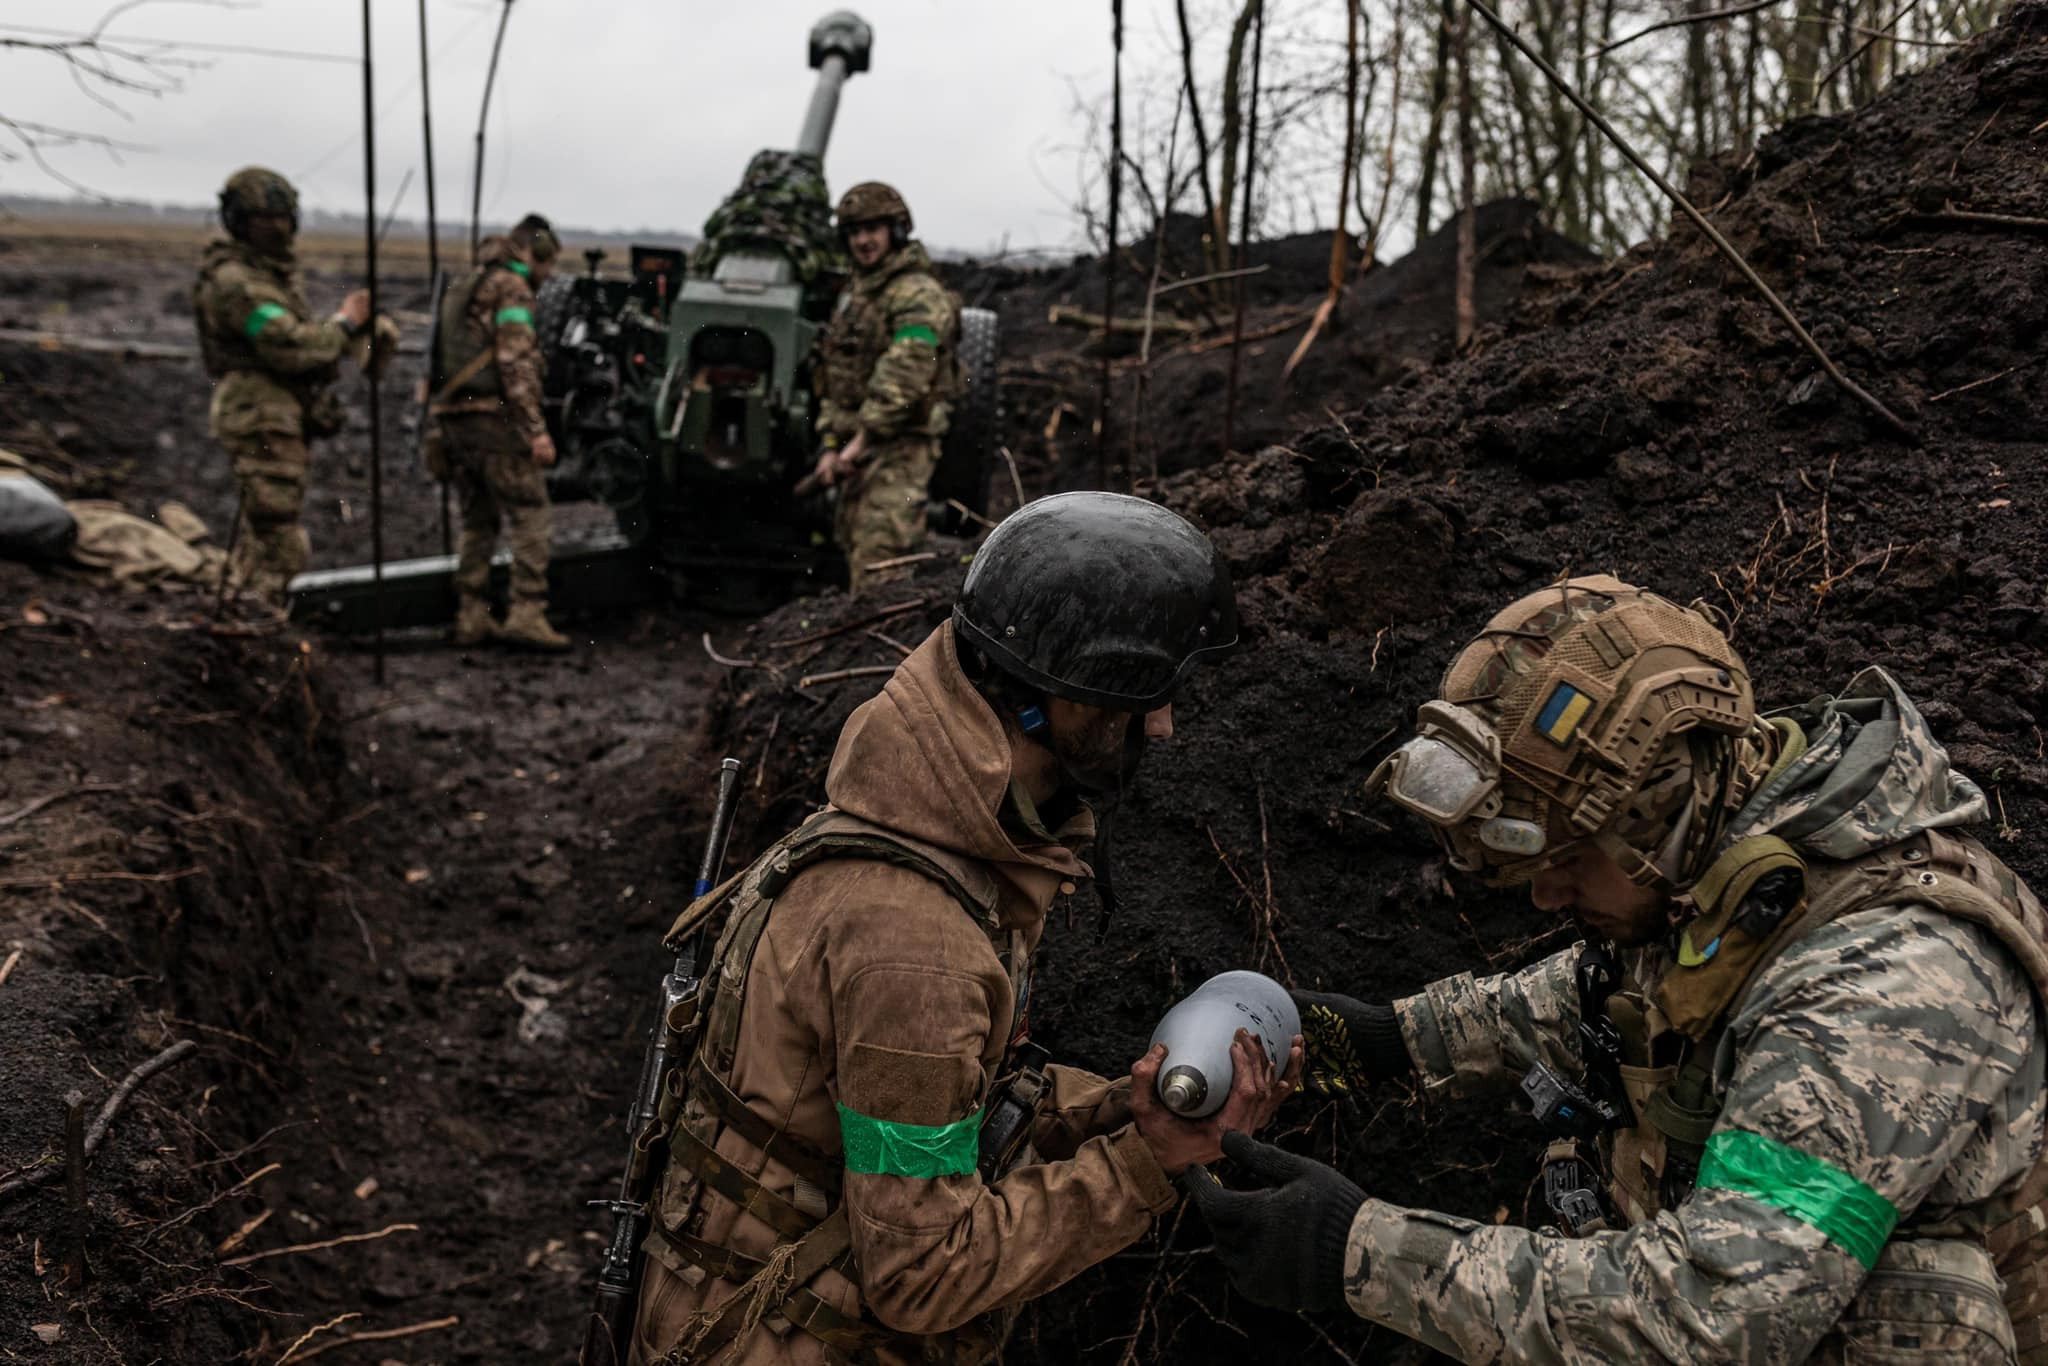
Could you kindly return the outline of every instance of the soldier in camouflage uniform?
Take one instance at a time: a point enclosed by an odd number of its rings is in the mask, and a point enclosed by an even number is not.
[[[227,238],[209,244],[191,294],[202,358],[214,385],[208,425],[232,462],[241,497],[229,581],[247,593],[281,604],[288,583],[307,563],[310,542],[300,520],[307,482],[309,438],[336,434],[343,426],[341,406],[331,390],[341,358],[370,321],[368,291],[352,291],[332,317],[316,319],[307,303],[293,247],[298,224],[297,193],[285,178],[263,167],[247,167],[229,178],[218,199]]]
[[[819,428],[824,442],[814,475],[820,484],[843,484],[835,522],[836,537],[848,560],[849,592],[859,593],[871,578],[866,566],[916,551],[924,541],[928,486],[949,421],[949,403],[957,391],[958,299],[936,278],[924,247],[910,238],[912,223],[907,205],[891,187],[870,181],[849,189],[838,206],[839,228],[856,268],[821,344]]]
[[[1556,585],[1507,608],[1452,665],[1412,738],[1374,774],[1373,785],[1427,820],[1455,865],[1528,885],[1539,909],[1572,910],[1596,940],[1501,977],[1455,976],[1388,1006],[1303,992],[1304,1026],[1325,1087],[1413,1071],[1432,1093],[1469,1094],[1582,1075],[1582,1093],[1566,1100],[1543,1172],[1549,1227],[1488,1225],[1380,1201],[1320,1164],[1232,1135],[1224,1147],[1272,1187],[1234,1192],[1206,1180],[1196,1192],[1240,1289],[1262,1302],[1351,1310],[1467,1362],[1999,1362],[2048,1360],[2043,1198],[2048,1193],[2044,925],[2041,904],[1984,846],[1953,831],[1986,813],[1980,788],[1955,771],[1912,703],[1883,669],[1867,668],[1837,697],[1759,718],[1742,661],[1704,618],[1609,577]]]
[[[567,651],[571,643],[548,623],[546,608],[552,522],[543,470],[554,463],[557,451],[542,414],[543,371],[533,312],[536,288],[551,275],[561,246],[546,219],[531,214],[505,235],[488,237],[480,244],[478,269],[448,291],[441,303],[435,394],[428,412],[438,423],[438,442],[428,447],[435,474],[451,482],[460,502],[462,522],[455,581],[459,598],[454,643],[465,648],[493,639],[507,645],[546,652]],[[502,517],[512,555],[508,611],[502,626],[492,618],[486,593]]]

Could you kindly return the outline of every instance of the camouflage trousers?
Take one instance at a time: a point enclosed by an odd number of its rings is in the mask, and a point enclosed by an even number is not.
[[[865,566],[920,551],[925,541],[928,486],[939,456],[939,440],[917,435],[877,444],[861,467],[859,480],[842,495],[835,518],[836,541],[848,559],[849,593],[858,593],[877,580]]]
[[[237,591],[282,604],[289,581],[305,568],[310,552],[309,538],[301,521],[310,458],[304,440],[294,433],[262,432],[220,440],[230,459],[239,489],[239,530],[234,535],[234,551],[228,567],[229,584]]]
[[[503,420],[488,414],[456,414],[441,419],[451,483],[462,513],[455,582],[459,595],[481,598],[485,593],[503,519],[512,559],[509,599],[545,602],[553,521],[542,468],[534,462],[528,442]]]

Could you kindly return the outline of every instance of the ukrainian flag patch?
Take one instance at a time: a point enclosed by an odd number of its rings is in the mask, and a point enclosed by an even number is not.
[[[1592,699],[1567,683],[1559,682],[1537,716],[1537,729],[1541,734],[1559,744],[1566,743],[1592,708]]]

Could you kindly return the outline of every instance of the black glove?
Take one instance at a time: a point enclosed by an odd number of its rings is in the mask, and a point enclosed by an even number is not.
[[[1276,1308],[1326,1312],[1344,1306],[1343,1268],[1350,1227],[1366,1197],[1361,1189],[1330,1167],[1231,1131],[1222,1138],[1224,1153],[1274,1189],[1229,1191],[1203,1168],[1190,1169],[1185,1182],[1190,1195],[1215,1237],[1215,1250],[1239,1292],[1252,1302]]]
[[[1295,991],[1291,994],[1299,1009],[1304,1046],[1304,1082],[1312,1089],[1323,1095],[1341,1093],[1414,1070],[1393,1009],[1390,1005],[1372,1004],[1339,994]]]

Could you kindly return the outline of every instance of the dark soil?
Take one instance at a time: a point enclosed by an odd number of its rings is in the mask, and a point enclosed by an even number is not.
[[[1110,459],[1120,477],[1167,474],[1212,461],[1222,454],[1231,380],[1232,284],[1185,289],[1158,298],[1159,318],[1202,325],[1199,334],[1156,333],[1148,363],[1141,358],[1141,336],[1119,332],[1105,343],[1098,332],[1047,320],[1056,306],[1101,316],[1103,284],[1100,258],[1084,258],[1058,269],[1032,272],[998,267],[957,267],[952,282],[967,301],[998,310],[1005,334],[1005,435],[1027,482],[1054,488],[1094,486],[1100,457],[1091,431],[1101,405],[1100,373],[1105,347],[1111,360]],[[1451,219],[1402,259],[1357,272],[1332,320],[1289,379],[1282,374],[1327,287],[1330,235],[1320,233],[1251,244],[1249,265],[1264,272],[1246,278],[1245,336],[1231,448],[1251,452],[1452,354],[1457,223]],[[1526,294],[1598,263],[1592,253],[1545,228],[1527,201],[1505,200],[1481,205],[1476,214],[1475,307],[1481,323],[1503,321]],[[1119,254],[1117,318],[1141,320],[1152,279],[1153,243],[1147,240]],[[1204,275],[1193,219],[1174,218],[1160,257],[1162,286]],[[999,477],[997,505],[1007,506]]]
[[[1568,573],[1608,571],[1722,612],[1771,704],[1836,690],[1863,664],[1883,664],[1915,695],[1959,764],[1991,791],[1995,820],[1978,833],[2036,885],[2048,879],[2048,857],[2028,834],[2048,820],[2048,771],[2040,719],[2048,711],[2047,448],[2040,368],[2048,244],[2039,236],[1897,221],[1932,179],[1955,204],[2016,213],[2048,192],[2036,129],[2048,112],[2048,42],[2018,21],[1853,117],[1797,124],[1746,157],[1704,170],[1721,227],[1749,247],[1819,338],[1867,385],[1919,424],[1918,447],[1885,434],[1825,382],[1742,284],[1694,236],[1646,246],[1605,268],[1530,294],[1465,357],[1427,369],[1283,444],[1167,479],[1154,493],[1210,529],[1239,574],[1247,646],[1196,680],[1115,830],[1121,917],[1099,943],[1087,911],[1048,934],[1033,1022],[1061,1055],[1108,1072],[1128,1066],[1166,1002],[1216,970],[1255,965],[1297,982],[1385,1000],[1451,971],[1516,965],[1565,942],[1567,931],[1517,897],[1446,877],[1434,846],[1412,823],[1363,806],[1361,781],[1401,737],[1455,649],[1509,598]],[[761,800],[743,815],[742,844],[770,838],[814,800],[837,728],[878,679],[790,690],[798,675],[887,661],[893,650],[861,629],[791,651],[774,643],[858,619],[873,608],[828,597],[772,615],[725,653],[777,666],[736,672],[714,703],[709,748],[766,764]],[[1134,1333],[1145,1358],[1236,1360],[1247,1332],[1262,1357],[1339,1346],[1358,1360],[1398,1360],[1406,1350],[1356,1323],[1318,1326],[1244,1310],[1195,1262],[1138,1250],[1101,1277],[1082,1278],[1025,1319],[1049,1359],[1112,1359]],[[1311,1150],[1335,1154],[1369,1192],[1475,1217],[1520,1220],[1538,1138],[1500,1107],[1434,1106],[1389,1093],[1358,1111],[1309,1107],[1292,1117]],[[909,644],[940,620],[963,571],[949,559],[887,598],[927,603],[878,628]],[[1192,1225],[1172,1245],[1200,1246]]]
[[[730,752],[747,765],[736,856],[758,847],[814,802],[837,728],[879,678],[798,686],[807,674],[891,661],[940,621],[962,570],[952,543],[908,580],[854,606],[837,594],[790,605],[752,627],[671,610],[579,625],[576,655],[539,661],[399,641],[380,686],[364,652],[233,615],[214,625],[203,594],[106,595],[75,579],[0,563],[0,960],[23,953],[0,987],[0,1181],[55,1154],[69,1088],[95,1113],[125,1071],[180,1038],[200,1047],[126,1103],[87,1173],[86,1287],[61,1283],[70,1220],[60,1188],[0,1199],[2,1353],[35,1361],[276,1361],[297,1337],[439,1325],[333,1352],[335,1361],[568,1360],[618,1159],[620,1116],[657,979],[654,942],[688,886],[711,763]],[[1475,348],[1451,358],[1444,242],[1360,281],[1284,399],[1269,397],[1295,331],[1248,352],[1235,455],[1212,463],[1223,400],[1205,378],[1227,351],[1154,358],[1137,466],[1161,459],[1156,495],[1208,526],[1238,571],[1247,647],[1196,679],[1116,831],[1123,910],[1101,939],[1085,893],[1048,933],[1035,1024],[1064,1059],[1121,1071],[1176,993],[1229,966],[1385,998],[1452,970],[1508,968],[1564,942],[1569,932],[1514,898],[1446,875],[1422,832],[1363,803],[1359,784],[1427,697],[1448,654],[1501,602],[1562,572],[1614,571],[1725,612],[1770,701],[1836,688],[1866,661],[1894,669],[1995,805],[1982,837],[2039,885],[2048,808],[2043,350],[2048,244],[2040,234],[1914,218],[1952,206],[2026,215],[2048,200],[2048,44],[2038,5],[1856,116],[1805,122],[1694,173],[1695,190],[1851,373],[1920,428],[1911,447],[1840,397],[1736,278],[1689,232],[1588,268],[1502,209]],[[0,345],[0,438],[70,484],[146,511],[175,496],[224,529],[233,490],[208,441],[194,367]],[[1422,1352],[1351,1322],[1259,1313],[1228,1294],[1192,1220],[1089,1274],[1026,1314],[1013,1360],[1225,1360],[1345,1351],[1356,1361],[1420,1361]],[[1503,1107],[1432,1105],[1393,1091],[1287,1115],[1290,1132],[1381,1196],[1518,1221],[1537,1137]],[[1075,479],[1098,364],[1083,333],[1042,322],[1053,299],[1100,309],[1085,267],[1065,278],[983,274],[1011,325],[1009,412],[1029,492]],[[74,270],[16,250],[0,272],[0,325],[43,326],[59,302],[82,329],[182,341],[182,285],[154,262],[93,261]],[[322,450],[309,517],[318,563],[349,563],[368,553],[363,427]],[[387,414],[388,553],[438,549],[438,507],[400,455],[404,412]],[[1322,260],[1311,242],[1278,253],[1260,327],[1314,307]],[[805,645],[780,645],[921,597],[915,608]],[[230,1259],[364,1234],[383,1236],[228,1266]],[[719,674],[697,642],[708,628],[723,655],[756,663]]]

